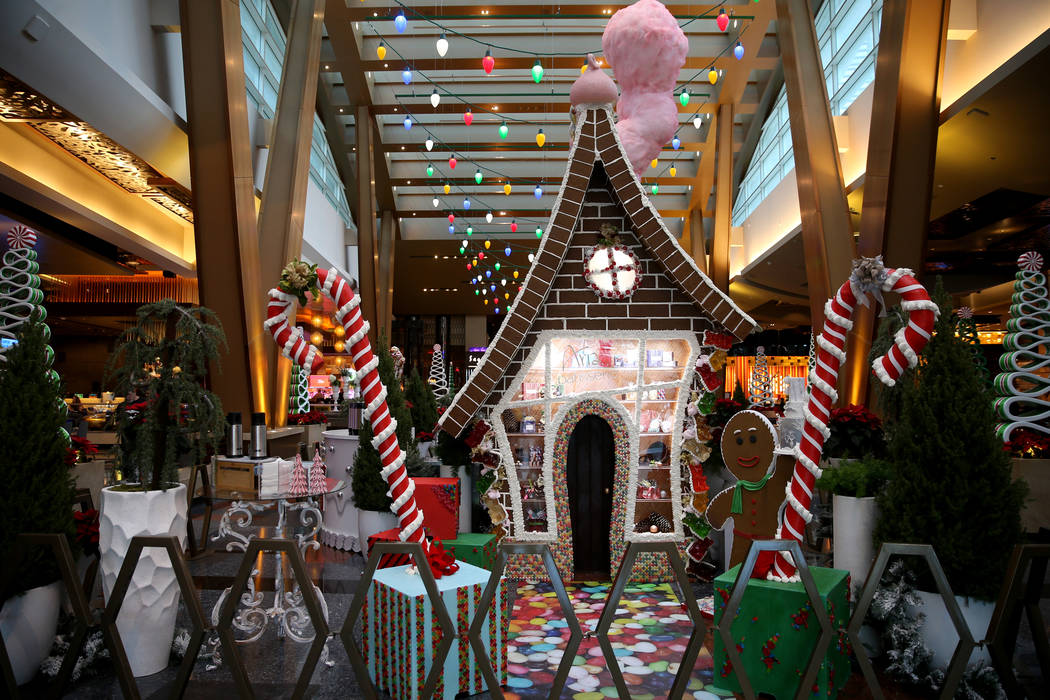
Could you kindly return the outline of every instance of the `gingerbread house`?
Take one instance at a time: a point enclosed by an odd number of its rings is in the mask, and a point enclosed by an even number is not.
[[[507,532],[513,540],[550,542],[561,576],[574,579],[613,576],[628,540],[683,540],[683,504],[689,497],[689,481],[679,462],[686,405],[697,377],[693,365],[711,338],[741,340],[757,324],[712,283],[677,242],[642,189],[617,136],[611,105],[574,105],[571,155],[546,233],[518,295],[478,367],[440,419],[440,428],[458,437],[478,419],[489,422],[502,460],[498,484],[508,517]],[[641,563],[634,577],[653,580],[664,576],[654,560]],[[542,572],[522,561],[511,574],[534,577]]]

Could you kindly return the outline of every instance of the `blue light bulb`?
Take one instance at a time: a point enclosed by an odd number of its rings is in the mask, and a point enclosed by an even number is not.
[[[452,234],[453,234],[455,230],[454,225],[450,224],[448,227],[449,233]]]
[[[508,245],[505,249],[505,255],[509,257],[511,255],[512,251],[510,247]]]
[[[485,273],[486,278],[491,278],[492,271],[490,270],[486,270]]]
[[[541,199],[543,195],[543,190],[541,186],[537,185],[534,190],[534,195],[537,199]]]
[[[469,198],[465,198],[463,202],[463,208],[469,210],[471,205]]]
[[[671,144],[674,150],[678,150],[681,146],[681,142],[679,138],[676,136],[672,139]]]
[[[410,68],[405,67],[402,72],[402,79],[404,84],[407,85],[411,84],[412,80],[412,73]]]
[[[740,42],[738,41],[733,51],[734,55],[737,60],[741,60],[743,57],[745,52],[744,48]]]
[[[394,24],[396,29],[398,33],[404,33],[407,27],[407,20],[405,16],[403,10],[394,20]]]
[[[406,131],[411,129],[412,128],[413,122],[410,116],[406,116],[403,123]]]

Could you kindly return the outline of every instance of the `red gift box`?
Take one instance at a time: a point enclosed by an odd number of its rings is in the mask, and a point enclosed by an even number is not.
[[[392,542],[396,543],[400,542],[399,536],[400,528],[395,528],[373,534],[367,538],[367,547],[366,558],[371,552],[376,543],[383,542]],[[399,566],[406,566],[413,563],[411,555],[404,553],[389,553],[383,555],[379,560],[378,568],[385,568]]]
[[[455,478],[446,478],[422,477],[414,479],[416,504],[424,512],[424,521],[427,531],[433,536],[443,541],[455,539],[458,533],[460,494],[460,481]]]

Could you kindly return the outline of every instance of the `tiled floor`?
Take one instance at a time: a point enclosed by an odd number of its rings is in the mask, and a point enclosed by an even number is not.
[[[613,638],[634,698],[666,697],[691,627],[669,585],[640,585],[629,588],[620,606],[623,615],[614,622]],[[544,698],[560,656],[563,632],[549,584],[522,584],[515,599],[510,634],[507,697],[525,700]],[[277,638],[271,626],[258,641],[238,647],[258,698],[288,698],[304,663],[308,645]],[[331,628],[340,629],[363,572],[364,560],[359,556],[324,547],[307,554],[308,574],[319,584],[328,605]],[[213,552],[189,562],[206,616],[210,616],[223,588],[230,585],[243,557],[239,552],[227,553],[221,543],[209,542]],[[615,689],[593,637],[582,642],[563,697],[585,700],[615,697]],[[330,640],[328,664],[319,664],[311,679],[311,698],[361,698],[361,690],[339,638]],[[210,670],[208,660],[202,657],[197,662],[185,697],[230,699],[237,694],[227,665]],[[585,632],[595,624],[604,602],[605,586],[580,582],[569,589]],[[97,700],[122,697],[115,676],[106,669],[97,677],[81,681],[72,687],[67,697]],[[702,649],[686,696],[710,700],[711,666],[709,630],[707,649]],[[142,697],[159,694],[175,675],[174,665],[156,676],[137,679]],[[1023,625],[1019,660],[1030,675],[1039,673],[1027,626]],[[267,558],[259,588],[272,598],[273,562]],[[867,696],[857,673],[841,697]],[[265,515],[256,519],[263,535],[274,520]],[[697,585],[694,592],[700,597],[711,594],[709,586]],[[189,626],[183,609],[176,627]],[[890,691],[887,695],[904,699],[910,696]],[[37,688],[27,688],[26,697],[32,697]],[[217,516],[211,532],[217,530]]]

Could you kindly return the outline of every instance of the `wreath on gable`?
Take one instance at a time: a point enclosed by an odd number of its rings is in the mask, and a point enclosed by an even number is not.
[[[641,264],[636,255],[626,246],[621,243],[616,227],[610,224],[601,224],[598,243],[591,249],[585,262],[584,276],[591,289],[602,298],[622,300],[630,297],[639,286],[642,278]]]

